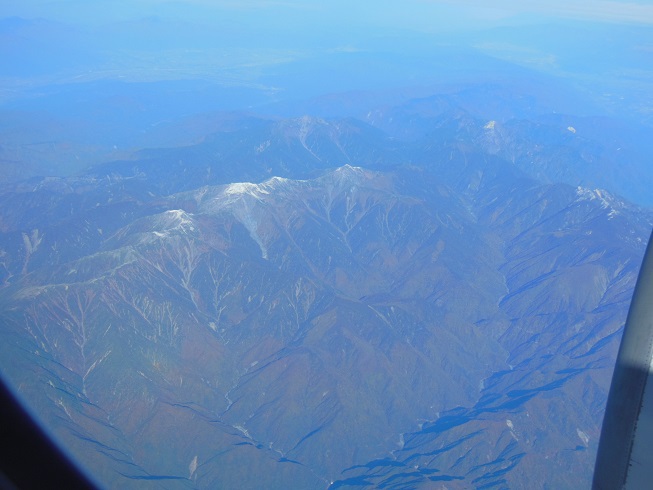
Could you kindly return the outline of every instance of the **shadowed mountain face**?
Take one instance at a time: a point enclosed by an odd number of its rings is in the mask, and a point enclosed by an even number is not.
[[[458,146],[445,153],[420,153],[421,166],[399,165],[400,144],[362,124],[302,119],[253,125],[190,148],[149,153],[136,162],[112,163],[77,178],[38,180],[4,187],[0,218],[0,317],[7,339],[2,344],[3,373],[74,454],[109,487],[222,488],[424,487],[445,481],[448,488],[487,487],[586,486],[590,480],[612,364],[652,217],[604,191],[535,182],[504,159]],[[337,166],[337,161],[364,161],[382,172],[346,165],[316,176],[319,169]],[[230,147],[243,163],[224,168]],[[374,160],[375,150],[387,160]]]

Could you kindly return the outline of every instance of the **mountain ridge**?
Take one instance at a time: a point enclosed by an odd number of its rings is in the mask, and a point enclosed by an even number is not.
[[[258,184],[225,184],[134,200],[119,178],[90,180],[73,195],[64,185],[58,191],[81,199],[78,213],[97,208],[93,193],[113,194],[119,201],[100,203],[104,220],[115,213],[116,226],[100,233],[88,224],[72,234],[55,231],[58,226],[70,230],[70,221],[40,222],[24,240],[13,231],[14,248],[4,250],[5,264],[15,262],[0,294],[2,316],[23,350],[4,345],[4,355],[32,372],[48,360],[66,368],[65,375],[46,370],[37,375],[47,389],[65,389],[66,397],[30,392],[31,400],[55,421],[58,432],[76,448],[89,444],[111,449],[75,451],[93,468],[132,465],[119,482],[201,486],[232,485],[254,488],[265,473],[274,488],[298,480],[309,486],[384,485],[449,481],[454,484],[520,485],[542,476],[547,464],[540,455],[549,452],[581,482],[587,480],[609,376],[606,349],[614,351],[652,216],[603,193],[557,184],[541,184],[491,166],[479,173],[476,160],[450,174],[411,167],[382,172],[346,166],[309,180],[273,178]],[[526,424],[527,419],[570,405],[579,406],[578,416],[540,436],[543,422]],[[85,245],[74,256],[46,272],[41,264],[80,239]],[[478,434],[491,434],[498,444],[493,467],[480,464],[486,447]],[[159,438],[173,437],[165,452],[147,450],[165,443]],[[37,207],[40,194],[49,200],[52,190],[41,189],[31,199]],[[116,450],[126,458],[101,462]],[[99,473],[105,482],[118,482],[104,470]],[[564,450],[582,446],[569,459]],[[105,414],[88,418],[95,406]],[[11,374],[18,386],[25,374]],[[181,440],[171,432],[190,434]]]

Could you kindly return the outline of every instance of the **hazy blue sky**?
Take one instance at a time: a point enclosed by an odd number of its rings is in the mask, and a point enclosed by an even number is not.
[[[496,0],[492,2],[481,0],[408,0],[401,2],[382,0],[353,2],[345,0],[297,0],[275,1],[253,0],[173,0],[95,0],[91,1],[75,0],[22,0],[18,2],[4,2],[0,9],[0,16],[40,17],[78,22],[121,20],[153,15],[170,16],[198,20],[223,15],[227,12],[248,11],[254,10],[265,11],[271,22],[280,22],[300,16],[308,22],[360,23],[373,26],[390,25],[411,29],[428,30],[469,25],[490,24],[512,18],[530,18],[536,16],[653,24],[653,5],[649,2],[610,0],[551,0],[546,2],[522,0]]]

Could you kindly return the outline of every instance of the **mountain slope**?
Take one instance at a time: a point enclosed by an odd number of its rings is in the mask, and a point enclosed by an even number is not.
[[[651,216],[602,192],[533,182],[501,162],[470,158],[467,166],[398,169],[387,174],[345,166],[308,181],[273,178],[260,184],[244,183],[200,187],[165,197],[137,194],[117,178],[46,181],[27,191],[4,192],[3,201],[22,204],[4,208],[2,241],[5,273],[0,302],[5,334],[3,373],[107,486],[154,484],[172,488],[229,486],[283,488],[289,484],[312,487],[420,485],[439,480],[465,486],[520,486],[546,481],[555,489],[588,482],[611,368]]]

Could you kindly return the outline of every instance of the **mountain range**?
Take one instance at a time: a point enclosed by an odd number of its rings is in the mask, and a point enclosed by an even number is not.
[[[618,189],[601,190],[600,173],[583,171],[586,161],[598,165],[612,153],[596,143],[591,121],[559,117],[515,122],[487,121],[462,110],[419,116],[421,120],[410,132],[397,129],[397,117],[380,110],[366,120],[309,118],[271,119],[248,116],[193,146],[142,151],[130,159],[104,163],[71,177],[36,178],[4,184],[0,194],[0,320],[4,326],[3,374],[69,451],[93,472],[101,486],[126,488],[292,488],[570,488],[589,484],[612,367],[653,214],[619,196]]]

